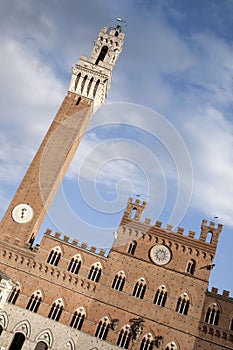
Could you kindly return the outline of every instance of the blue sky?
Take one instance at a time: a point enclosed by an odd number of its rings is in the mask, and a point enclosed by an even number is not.
[[[93,119],[46,220],[41,232],[48,226],[94,245],[106,247],[110,246],[128,197],[139,195],[148,201],[145,217],[163,221],[164,225],[171,223],[199,233],[202,218],[210,220],[217,216],[216,222],[224,225],[211,278],[210,285],[233,291],[233,279],[226,273],[233,268],[232,254],[233,198],[233,158],[232,154],[233,134],[232,108],[233,56],[233,1],[227,1],[165,1],[72,1],[47,1],[11,0],[0,3],[0,76],[1,80],[0,93],[1,114],[0,119],[0,193],[1,197],[0,212],[2,216],[58,108],[68,88],[71,69],[82,53],[89,55],[101,26],[116,24],[116,17],[122,17],[127,23],[124,47],[113,73],[112,85],[106,103]]]

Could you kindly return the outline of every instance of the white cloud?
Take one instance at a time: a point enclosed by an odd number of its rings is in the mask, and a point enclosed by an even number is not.
[[[202,110],[201,115],[198,115],[185,125],[188,135],[190,141],[191,153],[194,169],[195,186],[194,193],[194,202],[195,206],[205,212],[208,217],[212,218],[217,215],[223,223],[232,226],[232,222],[233,210],[232,206],[233,198],[233,185],[232,181],[233,175],[233,156],[232,152],[233,146],[233,128],[231,123],[224,119],[223,115],[216,110],[212,109]]]

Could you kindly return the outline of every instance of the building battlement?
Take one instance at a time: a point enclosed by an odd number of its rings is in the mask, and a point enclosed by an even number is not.
[[[79,242],[79,240],[74,238],[75,239],[70,240],[70,237],[67,235],[63,235],[61,238],[61,233],[59,232],[55,232],[53,236],[52,234],[53,232],[51,229],[47,228],[46,233],[45,231],[44,235],[49,236],[55,238],[55,239],[67,244],[83,249],[91,253],[98,255],[102,257],[106,257],[107,253],[108,252],[104,249],[95,247],[96,246],[89,246],[88,243],[84,242]],[[33,249],[33,251],[35,251],[39,250],[40,245],[36,245]]]
[[[177,227],[176,231],[173,230],[173,225],[167,224],[164,228],[162,227],[163,223],[161,221],[157,220],[154,225],[151,224],[152,218],[145,218],[144,222],[140,220],[143,213],[147,205],[146,201],[141,202],[138,198],[134,202],[132,196],[128,200],[126,208],[124,213],[122,219],[120,226],[126,226],[130,224],[130,223],[135,224],[135,228],[137,226],[137,222],[144,226],[144,229],[151,232],[153,229],[160,230],[167,233],[178,234],[187,238],[194,239],[196,242],[199,241],[203,243],[207,243],[209,246],[213,246],[216,249],[218,243],[218,239],[220,234],[222,230],[223,225],[219,224],[216,225],[213,221],[208,222],[205,218],[204,220],[203,218],[199,238],[196,238],[196,232],[190,230],[187,235],[184,234],[185,230],[181,227]]]

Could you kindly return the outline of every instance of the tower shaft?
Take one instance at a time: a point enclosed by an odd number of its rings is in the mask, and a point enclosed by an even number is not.
[[[95,109],[99,107],[105,100],[111,81],[112,70],[122,48],[124,35],[121,31],[121,26],[114,28],[102,27],[92,52],[88,60],[84,54],[72,70],[72,75],[69,90],[62,103],[52,123],[10,204],[0,224],[0,239],[11,244],[23,247],[29,247],[36,236],[47,213],[49,207],[58,189],[72,159],[85,132]]]

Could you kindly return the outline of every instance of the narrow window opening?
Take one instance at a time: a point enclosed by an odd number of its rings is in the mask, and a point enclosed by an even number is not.
[[[20,289],[16,287],[14,288],[13,289],[7,300],[7,302],[11,304],[15,304],[17,300],[20,293]]]
[[[213,304],[209,306],[206,313],[205,322],[212,325],[218,325],[220,313],[218,308],[216,304],[214,302]]]
[[[209,231],[206,238],[206,242],[208,243],[212,243],[212,239],[213,233],[210,231]]]
[[[95,263],[97,264],[92,265],[91,269],[89,273],[88,278],[89,279],[95,282],[99,282],[99,281],[101,274],[102,270],[99,264],[100,263]]]
[[[79,73],[76,78],[75,81],[75,85],[74,90],[76,91],[78,85],[81,75],[81,73]]]
[[[9,350],[20,350],[22,347],[25,341],[25,335],[19,332],[19,333],[17,332],[14,336],[13,340],[9,348]]]
[[[131,338],[131,334],[129,330],[124,327],[120,332],[119,337],[118,335],[117,346],[118,346],[125,349],[128,349]]]
[[[72,273],[74,274],[78,274],[79,271],[81,266],[81,261],[79,257],[73,257],[70,262],[68,266],[68,269],[67,270]]]
[[[87,91],[87,97],[89,95],[90,89],[93,82],[94,78],[92,77],[89,82],[88,84]]]
[[[97,66],[100,61],[104,61],[104,59],[108,51],[108,47],[106,45],[102,47],[99,55],[95,63]]]
[[[155,294],[154,303],[155,304],[159,306],[165,307],[166,302],[167,298],[167,292],[165,287],[159,287]]]
[[[38,342],[34,350],[47,350],[48,348],[48,346],[45,342],[41,341],[39,342]]]
[[[122,291],[125,283],[125,277],[123,273],[122,274],[118,273],[115,277],[112,284],[112,288],[119,291]]]
[[[83,92],[86,81],[88,76],[86,75],[83,79],[81,86],[81,94]]]
[[[133,292],[133,296],[137,298],[143,299],[145,294],[146,288],[146,284],[142,282],[140,282],[138,281],[135,285]]]
[[[132,255],[136,254],[135,253],[136,248],[137,244],[136,241],[132,241],[134,242],[130,242],[128,249],[128,253]]]
[[[177,302],[176,311],[177,312],[181,314],[186,315],[188,314],[189,306],[190,303],[188,298],[187,295],[184,295],[180,297],[179,298]]]
[[[80,96],[76,102],[76,106],[77,104],[78,106],[81,101],[81,98]]]
[[[102,320],[101,319],[97,327],[95,335],[96,337],[102,340],[106,340],[109,329],[109,322]]]
[[[94,87],[93,92],[93,97],[95,98],[99,84],[100,84],[100,80],[98,79]]]
[[[75,312],[72,318],[70,325],[71,327],[77,329],[77,330],[81,330],[83,323],[85,319],[85,314],[86,313],[82,312],[75,311]]]
[[[48,318],[53,319],[51,320],[59,321],[60,318],[62,314],[63,310],[63,306],[60,302],[59,304],[56,300],[56,302],[54,302],[52,306],[48,315]]]
[[[133,208],[130,216],[131,219],[135,219],[136,214],[137,212],[137,208]]]
[[[197,263],[193,260],[190,260],[188,263],[187,268],[187,272],[191,274],[192,275],[194,275],[196,264]]]

